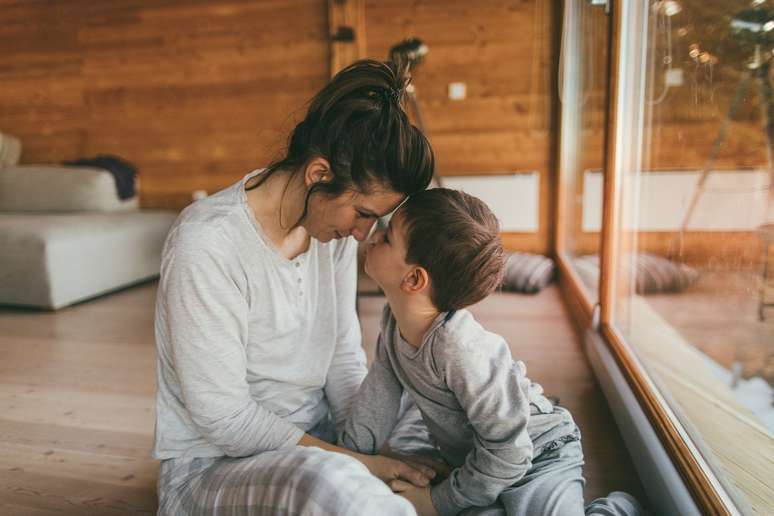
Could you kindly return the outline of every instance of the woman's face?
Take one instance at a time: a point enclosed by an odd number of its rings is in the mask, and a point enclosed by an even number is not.
[[[333,239],[346,237],[352,235],[356,240],[361,241],[365,240],[377,219],[392,212],[404,199],[404,195],[385,189],[374,188],[369,194],[357,192],[346,192],[336,198],[331,198],[324,195],[312,195],[309,200],[307,216],[303,224],[311,236],[322,242],[327,242]]]

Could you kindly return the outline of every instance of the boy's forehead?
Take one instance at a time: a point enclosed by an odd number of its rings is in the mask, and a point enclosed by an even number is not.
[[[388,225],[388,230],[392,230],[394,232],[403,228],[404,217],[403,216],[403,210],[399,207],[392,215],[389,220]]]

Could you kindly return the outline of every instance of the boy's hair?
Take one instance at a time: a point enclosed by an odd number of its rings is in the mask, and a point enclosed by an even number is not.
[[[445,311],[461,309],[482,300],[499,286],[503,277],[505,258],[499,233],[500,229],[498,220],[486,204],[477,198],[463,192],[444,188],[436,188],[413,194],[400,208],[401,221],[404,226],[407,250],[405,261],[425,268],[431,279],[431,299],[438,310]]]

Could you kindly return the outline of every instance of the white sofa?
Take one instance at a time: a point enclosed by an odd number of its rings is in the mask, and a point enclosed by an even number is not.
[[[148,210],[138,209],[136,198],[119,201],[113,177],[107,171],[93,168],[40,165],[4,165],[0,160],[0,304],[56,309],[155,277],[159,274],[161,250],[167,233],[177,215],[174,211]]]

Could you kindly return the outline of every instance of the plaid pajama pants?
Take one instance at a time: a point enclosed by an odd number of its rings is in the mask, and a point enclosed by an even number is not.
[[[240,515],[251,516],[266,515],[343,516],[356,515],[415,516],[415,510],[408,501],[392,493],[388,486],[368,472],[366,467],[356,460],[344,455],[315,448],[298,446],[242,458],[219,457],[215,458],[169,459],[162,461],[158,483],[159,515]],[[403,409],[400,421],[390,439],[391,448],[408,453],[422,453],[440,457],[436,449],[430,444],[429,435],[417,409],[408,403]],[[335,431],[331,422],[326,420],[308,433],[330,442],[335,442]]]
[[[344,455],[313,448],[296,446],[288,449],[266,452],[243,458],[219,457],[215,458],[171,459],[162,461],[158,484],[159,502],[158,515],[243,515],[247,516],[270,515],[347,516],[353,515],[388,516],[416,515],[414,509],[408,501],[395,494],[356,460]],[[546,515],[561,516],[628,516],[640,514],[637,502],[627,494],[614,492],[606,498],[597,499],[584,509],[582,468],[583,458],[580,441],[574,440],[551,448],[534,459],[533,466],[525,477],[502,493],[498,504],[487,508],[471,508],[462,512],[464,516]],[[426,455],[441,461],[440,454],[431,442],[429,434],[419,412],[413,404],[406,404],[399,423],[389,441],[391,448],[404,453]],[[326,421],[308,433],[331,442],[335,436],[330,422]]]

